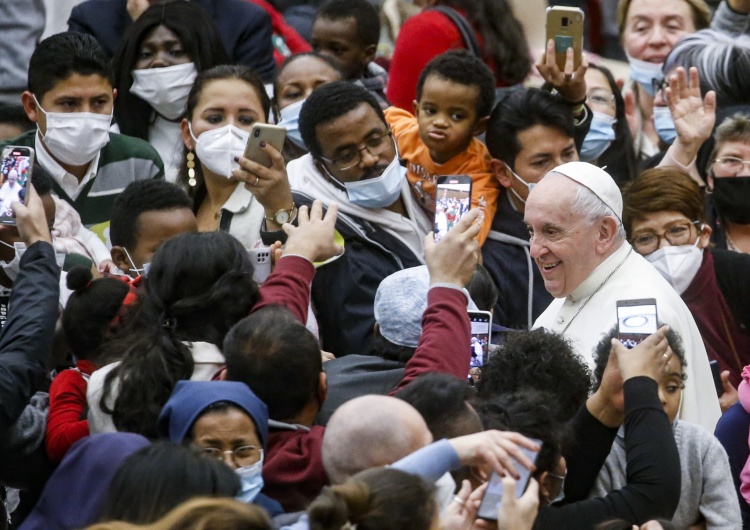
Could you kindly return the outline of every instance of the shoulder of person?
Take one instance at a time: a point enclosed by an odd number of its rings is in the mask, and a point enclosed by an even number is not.
[[[36,133],[36,129],[33,129],[15,137],[6,139],[0,142],[0,149],[7,146],[20,146],[35,147]]]
[[[102,149],[102,158],[106,158],[108,163],[135,158],[151,160],[156,163],[159,167],[163,167],[163,163],[158,153],[150,143],[142,139],[117,133],[109,132],[110,140]]]
[[[384,110],[386,121],[396,135],[411,126],[417,126],[417,118],[411,113],[395,106],[391,106]]]

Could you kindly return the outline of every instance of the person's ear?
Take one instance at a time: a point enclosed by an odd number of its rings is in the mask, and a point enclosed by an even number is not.
[[[120,246],[113,246],[110,253],[112,260],[118,268],[127,274],[129,274],[132,265],[128,259],[125,250]]]
[[[327,377],[325,372],[321,370],[319,381],[318,389],[317,393],[318,400],[321,406],[321,408],[327,397]]]
[[[373,334],[374,338],[378,338],[381,334],[380,333],[380,327],[378,322],[375,322],[374,326],[373,327]]]
[[[548,499],[550,497],[551,489],[550,480],[551,478],[548,473],[549,472],[543,471],[539,477],[535,477],[539,484],[539,492],[540,498],[544,498]]]
[[[34,95],[29,91],[24,91],[21,97],[22,105],[25,112],[30,121],[36,123],[38,119],[39,109],[34,98]]]
[[[472,128],[472,133],[474,136],[478,136],[486,132],[489,120],[489,116],[485,116],[477,121],[473,129]]]
[[[704,249],[708,247],[710,243],[710,237],[712,233],[712,229],[710,225],[704,223],[701,225],[702,229],[699,236],[699,242],[698,244],[699,248]]]
[[[413,100],[413,113],[416,118],[420,117],[419,116],[419,103],[417,100]]]
[[[113,88],[113,102],[115,101],[118,95],[118,90],[115,88]]]
[[[605,254],[610,250],[616,239],[619,230],[618,227],[618,223],[612,216],[604,216],[600,222],[599,227],[599,231],[597,243],[597,252],[600,254]]]
[[[184,118],[180,124],[181,130],[181,134],[183,142],[186,148],[190,151],[194,150],[195,146],[190,131],[189,122],[187,118]]]
[[[498,159],[493,158],[490,164],[492,172],[499,183],[505,188],[509,188],[512,186],[513,176],[504,162]]]

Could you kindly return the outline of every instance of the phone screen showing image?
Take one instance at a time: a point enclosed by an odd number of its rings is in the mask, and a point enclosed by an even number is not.
[[[25,147],[16,147],[10,146],[3,149],[2,158],[2,164],[0,168],[0,223],[9,224],[16,224],[11,205],[13,201],[26,202],[26,188],[30,179],[33,162],[33,151]]]
[[[439,177],[437,182],[436,193],[434,228],[435,241],[439,242],[455,225],[471,208],[471,177],[467,176],[456,176],[454,177]]]
[[[491,338],[491,313],[483,311],[469,311],[469,315],[471,326],[471,355],[470,368],[478,367],[482,367],[488,359],[488,349]]]
[[[617,307],[618,329],[618,338],[626,347],[631,348],[637,345],[647,337],[657,331],[658,325],[657,314],[655,300],[637,300],[635,301],[619,301]]]

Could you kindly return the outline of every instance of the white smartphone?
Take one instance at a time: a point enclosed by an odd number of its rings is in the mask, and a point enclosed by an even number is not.
[[[271,273],[271,255],[270,248],[264,247],[247,250],[254,268],[253,278],[257,284],[263,284]]]

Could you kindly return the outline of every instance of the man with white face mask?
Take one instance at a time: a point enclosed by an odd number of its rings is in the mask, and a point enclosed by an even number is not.
[[[75,33],[60,33],[42,41],[34,51],[29,68],[29,89],[22,95],[22,102],[28,118],[37,125],[37,129],[7,141],[6,145],[30,146],[35,149],[37,162],[53,177],[53,193],[71,204],[78,212],[84,225],[89,226],[108,223],[113,202],[118,194],[133,180],[163,178],[163,164],[155,150],[144,141],[116,134],[109,133],[115,93],[112,87],[110,68],[105,53],[93,37]],[[104,227],[96,232],[103,233]]]
[[[750,306],[750,286],[745,282],[750,275],[750,256],[725,250],[708,248],[712,229],[705,223],[703,195],[698,185],[681,172],[672,168],[658,168],[645,172],[623,192],[623,222],[630,241],[635,251],[643,255],[679,293],[695,319],[710,359],[718,361],[722,374],[724,393],[719,401],[724,411],[737,400],[736,386],[740,383],[743,368],[750,363]]]
[[[405,169],[400,165],[394,140],[378,103],[366,89],[346,82],[333,82],[320,87],[307,98],[300,115],[300,132],[310,153],[290,163],[287,169],[293,196],[287,202],[300,206],[319,198],[327,207],[336,202],[340,210],[336,227],[346,251],[340,259],[319,268],[312,286],[312,299],[316,308],[323,348],[337,356],[353,353],[366,354],[371,353],[374,323],[373,302],[380,280],[399,270],[423,264],[423,239],[432,228],[432,220],[414,200],[405,177]],[[273,243],[284,234],[261,232],[264,241]],[[270,223],[267,216],[266,229],[279,227]]]

